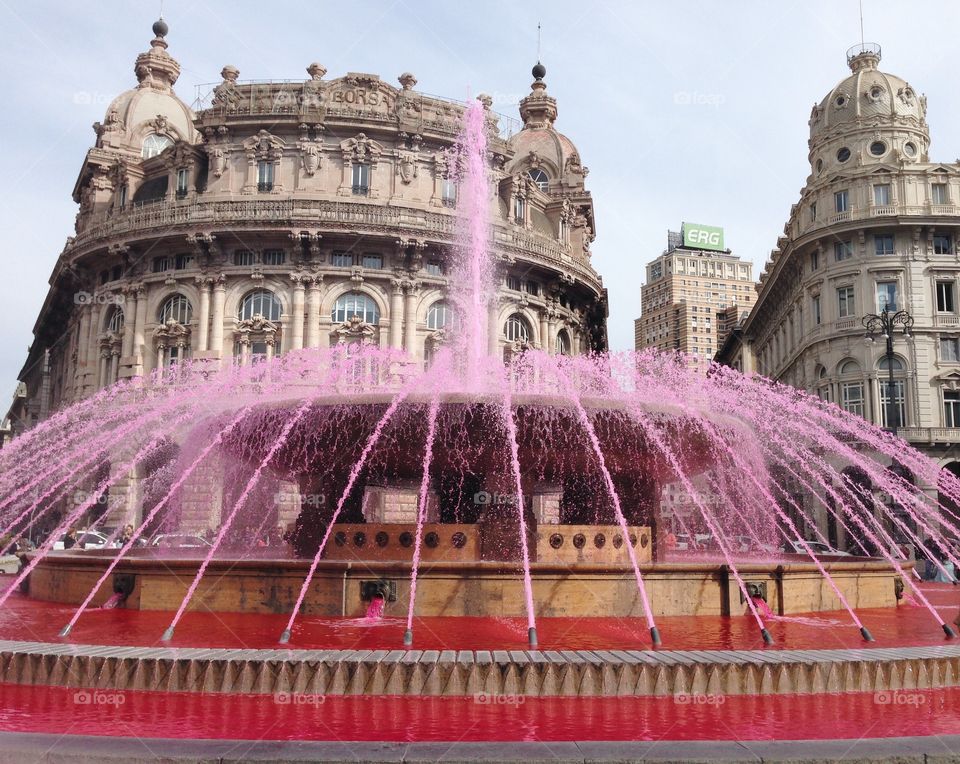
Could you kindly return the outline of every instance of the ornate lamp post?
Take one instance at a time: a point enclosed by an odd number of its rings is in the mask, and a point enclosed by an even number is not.
[[[912,338],[910,330],[914,323],[913,317],[905,310],[891,312],[888,305],[884,305],[883,309],[880,314],[869,314],[863,317],[862,323],[866,330],[865,340],[872,344],[878,337],[886,340],[886,348],[885,357],[887,361],[888,378],[887,383],[887,401],[886,418],[889,431],[896,435],[898,424],[896,401],[896,388],[893,371],[894,367],[894,348],[893,341],[894,333],[898,327],[902,329],[903,336],[908,339]]]

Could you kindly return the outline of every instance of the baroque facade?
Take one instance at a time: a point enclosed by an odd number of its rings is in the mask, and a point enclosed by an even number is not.
[[[222,80],[194,110],[173,93],[181,65],[167,52],[167,23],[158,21],[149,50],[135,59],[136,86],[111,102],[72,192],[79,205],[75,231],[56,262],[10,417],[15,431],[28,427],[54,410],[120,380],[144,375],[187,358],[219,363],[251,363],[289,350],[357,342],[402,350],[419,362],[427,362],[453,316],[447,297],[457,229],[456,143],[464,104],[418,93],[414,75],[403,73],[396,88],[372,74],[352,73],[330,80],[321,64],[310,64],[304,82],[242,82],[235,66],[223,67]],[[592,199],[584,184],[587,172],[573,143],[554,128],[558,102],[546,92],[544,67],[537,65],[530,94],[520,102],[521,128],[509,136],[485,95],[479,97],[487,112],[494,220],[491,242],[497,266],[498,292],[489,299],[489,351],[506,354],[527,348],[570,354],[606,350],[606,291],[590,260],[595,231]]]

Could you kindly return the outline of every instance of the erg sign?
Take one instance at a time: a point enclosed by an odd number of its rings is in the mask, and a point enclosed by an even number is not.
[[[683,243],[684,247],[720,251],[724,250],[723,228],[718,227],[684,223],[682,229]]]

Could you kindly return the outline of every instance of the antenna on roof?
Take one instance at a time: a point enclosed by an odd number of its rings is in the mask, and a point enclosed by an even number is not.
[[[163,17],[163,10],[164,0],[160,0],[160,11],[159,18],[162,19]]]
[[[860,29],[861,31],[861,45],[864,46],[865,44],[864,28],[863,17],[863,0],[859,0]]]
[[[538,22],[537,29],[537,61],[540,62],[541,46],[541,24],[542,23]]]

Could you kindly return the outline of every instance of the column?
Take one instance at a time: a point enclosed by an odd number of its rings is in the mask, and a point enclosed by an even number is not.
[[[143,373],[143,359],[145,328],[147,319],[147,297],[145,288],[142,284],[137,287],[136,293],[137,297],[137,301],[135,313],[135,321],[132,353],[136,360],[135,363],[140,367],[135,371],[139,374]]]
[[[109,377],[108,378],[107,385],[112,384],[118,380],[119,363],[120,351],[114,348],[111,352],[110,361]]]
[[[291,278],[293,282],[292,317],[291,328],[291,349],[298,350],[303,348],[304,336],[304,289],[303,276],[299,274],[291,274]]]
[[[209,350],[213,351],[218,358],[222,357],[223,351],[224,316],[225,296],[225,281],[222,276],[215,281],[213,288],[213,305],[210,335],[210,345]]]
[[[488,307],[488,353],[491,355],[496,355],[498,351],[500,332],[498,318],[498,306],[496,297],[491,297]]]
[[[136,320],[137,306],[137,292],[133,289],[128,289],[125,293],[125,300],[123,305],[124,317],[121,357],[128,358],[133,355],[134,337],[134,332]]]
[[[403,310],[403,281],[399,279],[392,279],[391,284],[390,317],[389,338],[390,348],[398,350],[402,349],[402,322],[401,318]]]
[[[406,352],[412,358],[416,358],[419,354],[416,348],[416,331],[417,327],[416,314],[416,309],[417,299],[419,295],[419,282],[413,281],[409,281],[406,285],[404,320],[405,337],[404,344]]]
[[[74,400],[82,396],[85,386],[85,376],[87,363],[90,320],[90,305],[82,304],[79,310],[79,320],[77,346],[77,356],[76,367],[74,371]]]
[[[548,317],[545,311],[540,313],[540,326],[541,350],[548,354],[553,354],[554,349],[550,341],[550,335]]]
[[[107,384],[107,380],[109,359],[109,355],[108,351],[104,350],[100,352],[99,362],[99,366],[97,382],[97,389],[103,389]]]
[[[548,317],[548,342],[549,352],[553,354],[557,352],[556,350],[557,346],[556,339],[558,332],[557,321],[555,315]]]
[[[210,314],[210,279],[204,275],[196,278],[199,288],[199,307],[198,326],[195,351],[202,352],[208,350]]]
[[[315,348],[320,346],[320,291],[322,280],[322,275],[318,275],[310,278],[308,293],[306,338],[307,346],[311,348]]]

